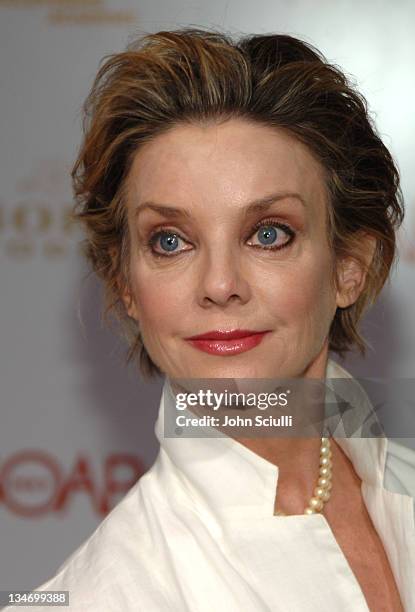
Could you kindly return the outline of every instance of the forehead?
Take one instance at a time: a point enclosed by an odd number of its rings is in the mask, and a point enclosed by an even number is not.
[[[232,119],[222,123],[213,123],[202,125],[178,125],[142,146],[135,155],[127,181],[127,190],[130,207],[135,207],[148,200],[190,208],[196,213],[208,206],[211,213],[216,209],[222,214],[226,211],[235,211],[249,201],[266,196],[277,191],[299,193],[313,209],[321,209],[326,197],[324,170],[306,146],[285,131],[240,119]]]

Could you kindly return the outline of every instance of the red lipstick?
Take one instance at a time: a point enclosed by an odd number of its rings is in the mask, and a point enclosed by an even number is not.
[[[186,338],[194,347],[210,354],[223,356],[238,354],[250,350],[259,344],[263,338],[270,330],[260,331],[241,329],[233,330],[214,330],[198,335]]]

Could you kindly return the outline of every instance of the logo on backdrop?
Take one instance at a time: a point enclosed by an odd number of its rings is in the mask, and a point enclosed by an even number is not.
[[[83,25],[83,24],[121,25],[133,22],[136,20],[134,12],[128,9],[119,8],[120,0],[117,0],[118,7],[115,10],[108,7],[108,3],[103,0],[0,0],[0,6],[4,6],[8,8],[20,8],[25,7],[33,9],[35,7],[48,9],[47,18],[50,23],[56,25]]]
[[[70,217],[73,207],[70,196],[67,195],[69,191],[69,167],[61,160],[41,159],[36,162],[33,170],[28,176],[24,176],[17,181],[15,187],[15,197],[8,201],[0,197],[0,248],[2,253],[8,257],[19,260],[26,260],[38,256],[54,259],[64,257],[75,249],[79,247],[80,230],[75,225]]]
[[[4,505],[11,513],[22,517],[35,518],[52,513],[66,513],[77,496],[83,496],[89,499],[94,513],[101,517],[106,515],[135,483],[146,469],[141,459],[135,455],[124,453],[112,453],[103,457],[99,468],[95,470],[96,460],[81,452],[75,456],[71,466],[64,468],[57,457],[43,450],[26,449],[15,453],[3,459],[0,463],[0,504]]]

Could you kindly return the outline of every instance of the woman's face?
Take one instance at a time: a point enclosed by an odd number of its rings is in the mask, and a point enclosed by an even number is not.
[[[327,221],[327,197],[322,168],[304,145],[286,133],[240,119],[232,119],[225,123],[200,126],[181,125],[147,143],[136,154],[127,182],[129,224],[132,244],[130,264],[132,286],[123,296],[129,315],[138,320],[144,343],[151,358],[164,373],[173,378],[287,378],[311,375],[323,375],[327,356],[328,332],[338,304],[338,294],[333,285],[333,258],[328,244]],[[249,330],[252,336],[244,340],[213,340],[195,343],[187,339],[210,331]],[[262,336],[254,336],[254,332],[267,332]]]

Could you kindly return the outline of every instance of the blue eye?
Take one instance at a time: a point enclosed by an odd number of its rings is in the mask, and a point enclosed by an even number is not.
[[[262,221],[262,222],[256,225],[253,236],[257,235],[259,242],[250,244],[252,246],[260,248],[264,247],[264,250],[277,250],[285,247],[292,241],[296,233],[288,226],[275,221],[271,222]]]
[[[158,231],[153,234],[148,241],[148,245],[153,253],[157,257],[161,256],[170,257],[169,252],[173,255],[177,254],[188,249],[178,249],[179,243],[180,240],[184,241],[176,232],[165,230],[161,230],[163,231]],[[155,249],[156,245],[158,245],[159,250]]]
[[[260,229],[258,233],[259,237],[259,239],[263,244],[268,245],[273,243],[277,236],[277,233],[274,227],[270,226],[265,226]]]
[[[178,238],[176,234],[168,234],[165,233],[161,235],[160,242],[161,247],[167,251],[173,251],[177,248],[178,242]]]

